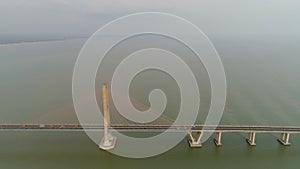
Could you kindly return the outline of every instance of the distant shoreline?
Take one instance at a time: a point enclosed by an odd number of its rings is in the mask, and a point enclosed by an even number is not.
[[[80,39],[86,39],[89,37],[74,37],[72,38],[65,38],[51,39],[47,39],[31,40],[24,40],[20,41],[8,42],[0,42],[0,46],[12,45],[25,44],[33,43],[46,42],[56,42],[69,40]]]

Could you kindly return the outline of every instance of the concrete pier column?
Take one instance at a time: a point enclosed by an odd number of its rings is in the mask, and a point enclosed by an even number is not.
[[[216,138],[214,140],[215,145],[218,146],[222,146],[221,140],[222,136],[222,132],[216,132]]]
[[[255,140],[256,136],[256,132],[250,132],[249,134],[249,138],[245,140],[247,141],[249,145],[254,146],[256,145]]]
[[[201,140],[203,133],[203,131],[190,131],[188,132],[189,136],[188,140],[190,147],[202,147]]]
[[[289,141],[290,133],[282,133],[282,138],[281,139],[277,139],[281,144],[285,146],[289,146],[290,145]]]

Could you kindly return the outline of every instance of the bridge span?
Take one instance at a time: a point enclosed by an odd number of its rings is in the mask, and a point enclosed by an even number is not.
[[[214,132],[216,135],[214,141],[217,146],[221,146],[222,133],[248,133],[249,135],[247,142],[252,146],[256,145],[255,140],[257,133],[279,133],[283,136],[277,140],[283,145],[290,145],[289,139],[291,134],[300,133],[300,127],[296,126],[253,126],[231,125],[207,126],[199,125],[195,125],[191,126],[187,125],[176,125],[172,126],[168,125],[109,125],[109,130],[114,129],[119,131],[134,132],[162,132],[166,130],[173,132],[186,132],[188,136],[189,143],[191,147],[201,147],[201,140],[203,133],[208,132]],[[97,125],[63,124],[0,124],[0,131],[80,131],[87,130],[104,131],[105,127],[104,125]]]
[[[75,131],[90,130],[103,131],[103,137],[99,144],[99,148],[106,150],[114,148],[116,143],[117,138],[112,135],[109,131],[113,129],[121,131],[125,131],[129,132],[136,131],[143,132],[147,131],[152,132],[160,132],[164,131],[179,132],[186,132],[188,136],[188,139],[190,147],[201,147],[201,140],[204,133],[212,133],[212,132],[216,134],[214,141],[217,146],[221,146],[222,133],[234,132],[245,133],[249,133],[249,138],[246,139],[249,145],[254,146],[256,145],[255,140],[257,133],[278,133],[283,134],[281,138],[277,139],[281,144],[286,146],[290,144],[289,139],[291,134],[300,133],[300,126],[245,126],[223,125],[214,126],[192,125],[171,125],[175,121],[169,120],[166,118],[161,118],[166,122],[171,123],[167,125],[153,124],[144,125],[138,124],[130,124],[124,125],[111,124],[109,106],[109,92],[107,84],[102,84],[102,106],[104,118],[103,119],[103,125],[95,125],[87,124],[83,125],[77,124],[0,124],[0,131]]]

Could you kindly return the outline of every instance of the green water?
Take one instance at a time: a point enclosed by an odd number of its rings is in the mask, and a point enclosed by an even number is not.
[[[105,168],[155,168],[222,168],[226,169],[239,168],[299,168],[300,140],[300,135],[291,135],[291,147],[282,147],[275,139],[280,136],[276,134],[257,134],[257,147],[250,147],[245,143],[246,134],[230,133],[223,135],[223,147],[219,148],[214,146],[212,140],[208,140],[200,149],[190,149],[185,139],[173,149],[161,155],[145,159],[130,159],[119,157],[100,150],[83,132],[0,132],[0,168]],[[228,87],[228,96],[227,103],[221,124],[262,125],[300,125],[300,80],[299,75],[300,71],[299,41],[283,40],[279,42],[270,40],[262,42],[258,40],[245,39],[241,40],[221,40],[215,39],[213,41],[223,61],[227,77]],[[64,41],[0,45],[0,123],[72,123],[77,121],[72,104],[71,91],[71,84],[73,67],[79,51],[85,40],[68,40]],[[203,99],[203,106],[200,112],[205,112],[208,105],[207,100]]]
[[[1,132],[0,163],[2,168],[95,168],[144,168],[148,169],[157,168],[224,168],[228,169],[251,168],[263,168],[267,167],[274,168],[299,168],[300,137],[294,134],[292,138],[293,145],[290,147],[284,147],[275,141],[275,136],[268,134],[260,134],[257,139],[257,147],[249,147],[245,141],[244,135],[236,134],[224,134],[223,141],[223,147],[219,148],[214,145],[211,140],[205,143],[203,147],[199,149],[192,149],[187,145],[187,141],[183,140],[181,143],[171,150],[161,155],[145,159],[131,159],[119,157],[100,150],[84,133],[80,133],[70,132],[66,133],[62,132],[36,132],[32,133],[28,132],[21,133],[7,132]]]

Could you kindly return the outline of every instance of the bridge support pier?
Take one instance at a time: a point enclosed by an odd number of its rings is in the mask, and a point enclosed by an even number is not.
[[[103,104],[104,122],[104,136],[101,141],[99,145],[99,149],[100,148],[104,150],[109,150],[114,148],[115,146],[116,141],[116,137],[112,136],[110,132],[108,130],[110,123],[109,105],[109,101],[108,88],[106,84],[105,83],[102,87],[102,94]]]
[[[289,142],[290,133],[282,133],[282,138],[281,139],[277,139],[282,145],[287,146],[291,145]]]
[[[215,145],[218,146],[222,146],[221,140],[222,134],[222,132],[216,132],[216,138],[214,140]]]
[[[202,147],[201,140],[203,133],[203,131],[199,131],[195,132],[196,134],[193,133],[193,131],[189,131],[189,136],[188,140],[190,148],[191,147]]]
[[[245,140],[247,141],[249,145],[254,146],[256,146],[255,140],[256,136],[256,132],[250,132],[249,134],[249,138]]]

